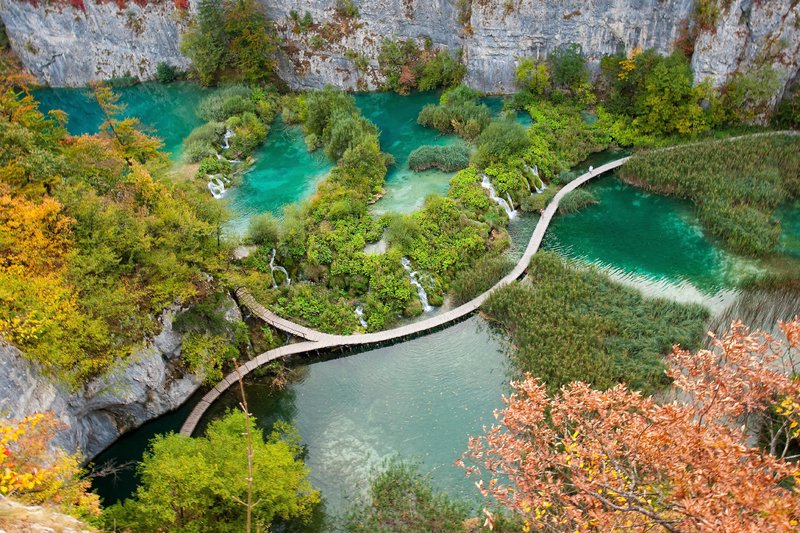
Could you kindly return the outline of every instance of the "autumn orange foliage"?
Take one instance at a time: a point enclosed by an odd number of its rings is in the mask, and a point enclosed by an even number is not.
[[[480,491],[524,518],[527,531],[606,531],[615,530],[692,532],[797,531],[800,518],[800,468],[790,450],[796,450],[800,417],[800,385],[796,377],[800,339],[800,317],[779,325],[785,339],[778,340],[763,332],[751,332],[738,321],[725,336],[711,339],[711,348],[693,354],[676,347],[669,359],[669,374],[684,401],[661,404],[621,385],[601,392],[583,383],[571,383],[553,397],[548,396],[545,385],[530,376],[513,384],[514,394],[504,399],[507,407],[495,414],[501,423],[489,429],[484,437],[471,439],[466,457],[470,474],[489,474],[489,483],[477,482]],[[766,435],[766,450],[755,446],[758,435]]]
[[[17,421],[0,421],[0,494],[5,497],[12,496],[27,503],[36,504],[55,504],[70,514],[81,516],[96,516],[100,514],[99,497],[89,492],[90,484],[87,480],[80,478],[80,454],[69,455],[62,451],[53,452],[50,448],[50,444],[60,426],[51,413],[38,413]]]

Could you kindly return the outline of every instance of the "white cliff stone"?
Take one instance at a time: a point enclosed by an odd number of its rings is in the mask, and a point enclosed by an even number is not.
[[[372,90],[380,87],[382,80],[377,59],[383,38],[415,38],[420,44],[428,37],[437,48],[461,49],[468,69],[467,83],[483,92],[500,93],[513,91],[513,71],[520,56],[543,57],[560,45],[575,41],[595,64],[603,54],[636,48],[654,48],[664,54],[672,50],[693,10],[694,0],[492,0],[467,2],[471,10],[462,12],[454,0],[355,0],[360,15],[356,20],[337,17],[331,0],[260,0],[271,18],[275,20],[285,44],[279,62],[279,74],[293,89],[319,88],[328,83],[345,89]],[[185,69],[189,62],[179,54],[179,35],[185,25],[185,14],[163,0],[140,7],[133,4],[121,10],[113,3],[95,4],[93,0],[85,0],[86,11],[40,2],[38,8],[22,0],[0,0],[0,12],[15,52],[36,77],[52,86],[79,85],[89,81],[129,73],[142,79],[152,77],[161,60]],[[715,31],[704,31],[697,40],[693,64],[698,80],[709,77],[718,86],[734,73],[766,62],[781,69],[781,89],[799,73],[800,22],[796,0],[733,0],[720,17]],[[315,25],[302,32],[294,33],[290,12],[311,13]],[[353,54],[367,60],[359,72]],[[312,36],[323,37],[321,46],[311,47]]]

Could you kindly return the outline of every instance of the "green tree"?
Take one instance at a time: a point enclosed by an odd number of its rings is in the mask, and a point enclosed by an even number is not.
[[[211,423],[204,438],[191,438],[173,434],[155,437],[138,470],[141,482],[133,498],[107,509],[104,516],[107,526],[134,532],[166,531],[243,531],[246,527],[248,490],[248,447],[246,438],[247,416],[236,410]],[[319,494],[308,482],[308,469],[299,458],[301,450],[296,432],[287,426],[281,426],[264,441],[263,432],[250,421],[250,427],[253,443],[252,518],[258,529],[266,530],[275,519],[309,518],[313,509],[320,501]]]
[[[519,88],[538,96],[546,94],[550,87],[551,72],[549,67],[546,63],[536,61],[532,58],[523,58],[516,67],[515,74],[516,83]]]
[[[589,72],[586,63],[586,59],[580,46],[575,43],[558,46],[549,56],[549,61],[552,72],[552,80],[554,84],[560,88],[574,92],[578,90],[581,85],[587,83],[589,78]]]
[[[182,53],[191,59],[193,67],[201,84],[206,86],[214,83],[219,72],[224,66],[226,59],[226,47],[229,40],[225,30],[225,16],[222,5],[218,0],[200,0],[196,15],[191,24],[189,29],[182,37],[180,47]]]
[[[276,65],[275,53],[277,49],[277,35],[273,25],[267,17],[262,5],[253,0],[229,0],[225,5],[225,21],[224,28],[229,37],[227,52],[230,63],[238,72],[245,81],[256,82],[271,78]]]

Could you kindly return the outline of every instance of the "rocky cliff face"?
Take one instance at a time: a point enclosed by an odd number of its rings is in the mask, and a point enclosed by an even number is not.
[[[93,0],[85,0],[85,11],[64,5],[56,5],[46,0],[32,3],[19,0],[0,0],[0,13],[13,49],[22,62],[42,83],[54,86],[80,86],[89,81],[129,75],[142,79],[149,79],[154,76],[158,63],[165,62],[180,68],[188,68],[190,62],[179,53],[179,33],[182,28],[182,18],[171,2],[162,1],[148,4],[144,8],[132,3],[122,10],[113,2],[97,3]]]
[[[638,47],[670,52],[691,14],[695,0],[355,0],[360,16],[356,19],[337,18],[333,0],[261,0],[283,34],[287,45],[279,66],[282,76],[295,88],[319,87],[328,83],[348,89],[374,89],[380,85],[377,57],[383,37],[431,39],[437,46],[463,50],[470,85],[484,92],[500,93],[513,91],[515,62],[522,56],[545,56],[560,44],[578,42],[590,58],[596,61],[604,54]],[[165,0],[156,1],[143,8],[133,4],[122,10],[114,3],[99,4],[86,0],[86,12],[70,7],[51,7],[43,0],[37,8],[21,0],[0,0],[0,12],[13,47],[24,63],[41,81],[53,85],[79,85],[91,80],[131,74],[144,79],[152,76],[159,61],[186,68],[187,63],[177,49],[184,16]],[[699,79],[709,77],[717,84],[723,83],[732,73],[766,63],[780,68],[781,88],[800,71],[800,8],[797,0],[733,0],[723,9],[715,29],[700,34],[692,63]],[[304,33],[293,33],[290,12],[310,13],[316,24]],[[369,60],[359,72],[354,60],[357,55]]]
[[[89,383],[80,391],[72,392],[42,375],[35,366],[23,358],[17,348],[0,342],[0,418],[17,419],[37,412],[52,411],[65,424],[65,430],[59,433],[54,444],[70,452],[80,450],[90,460],[124,433],[178,407],[199,388],[201,381],[199,376],[188,374],[179,366],[181,335],[172,330],[172,322],[176,309],[163,313],[161,320],[162,329],[159,334],[130,357],[122,367],[112,370],[107,377],[99,378]],[[225,312],[226,319],[233,321],[241,320],[241,313],[233,300],[229,298]]]
[[[695,0],[355,0],[360,15],[356,20],[336,17],[334,0],[261,0],[281,31],[286,43],[279,67],[283,77],[294,88],[319,87],[328,83],[347,89],[374,89],[380,85],[377,57],[383,37],[431,39],[437,46],[463,50],[470,85],[484,92],[500,93],[513,91],[513,71],[519,56],[545,56],[560,44],[578,42],[590,58],[597,61],[603,54],[638,47],[670,52],[691,15]],[[120,10],[115,3],[95,4],[93,0],[85,0],[86,12],[67,7],[49,7],[43,0],[37,8],[22,0],[0,0],[0,12],[13,46],[26,66],[41,80],[52,85],[79,85],[88,81],[130,73],[141,78],[151,77],[159,61],[182,67],[188,66],[177,49],[184,16],[165,0],[157,0],[142,8],[134,4]],[[781,87],[797,75],[800,64],[800,8],[797,0],[731,0],[723,10],[713,30],[702,33],[697,41],[693,65],[699,79],[707,77],[720,85],[734,72],[767,63],[781,69]],[[316,24],[304,33],[293,33],[290,12],[310,13]],[[360,72],[354,60],[358,55],[368,60]]]

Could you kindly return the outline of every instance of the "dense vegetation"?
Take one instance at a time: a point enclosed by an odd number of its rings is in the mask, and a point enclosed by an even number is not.
[[[513,360],[520,373],[527,372],[540,378],[552,392],[573,381],[582,381],[602,389],[624,382],[634,389],[651,392],[665,383],[663,357],[675,343],[690,349],[701,341],[708,312],[701,306],[680,304],[665,300],[644,298],[639,291],[616,284],[605,275],[593,269],[579,269],[568,264],[551,252],[539,252],[532,258],[528,271],[528,282],[506,286],[493,293],[482,307],[489,318],[500,323],[511,336],[514,346]]]
[[[376,127],[362,117],[351,96],[330,88],[298,96],[285,102],[284,118],[302,123],[309,149],[321,149],[338,164],[310,200],[286,209],[278,239],[264,239],[257,252],[244,260],[235,281],[249,287],[258,299],[279,313],[295,318],[323,331],[349,333],[361,328],[354,311],[357,304],[363,305],[368,330],[379,330],[389,326],[400,315],[412,316],[421,313],[422,307],[401,260],[405,256],[419,272],[419,279],[429,293],[431,305],[440,305],[451,282],[458,272],[467,268],[487,250],[507,245],[507,234],[502,230],[507,222],[506,214],[488,199],[473,168],[454,178],[448,197],[430,197],[420,211],[411,215],[387,216],[375,219],[367,211],[368,204],[381,192],[389,158],[381,152]],[[269,264],[273,246],[280,261],[298,282],[275,290]],[[388,252],[378,255],[366,255],[364,245],[380,239],[384,232],[389,244]]]
[[[466,145],[460,144],[455,145],[435,146],[422,146],[412,151],[409,155],[408,164],[411,169],[415,171],[422,171],[435,168],[445,172],[453,172],[467,167],[469,163],[469,149]]]
[[[641,186],[690,199],[694,204],[704,226],[733,250],[748,255],[763,255],[774,251],[781,233],[780,223],[772,217],[776,208],[782,203],[800,198],[800,137],[789,135],[770,135],[725,141],[710,141],[663,150],[638,154],[619,171],[622,177]]]
[[[440,87],[451,87],[459,84],[466,74],[466,68],[460,60],[461,49],[452,54],[447,50],[435,50],[432,41],[428,38],[421,49],[414,39],[409,39],[398,41],[387,38],[382,43],[378,59],[381,71],[386,79],[383,88],[403,94],[407,94],[412,90],[428,91]]]
[[[204,177],[210,174],[221,174],[229,178],[233,170],[230,160],[237,161],[246,159],[266,140],[270,125],[278,109],[278,99],[273,89],[256,86],[228,85],[208,96],[199,103],[197,113],[206,123],[194,129],[184,141],[183,159],[191,163],[200,162],[200,174]],[[228,131],[228,139],[224,138]],[[218,155],[224,156],[221,160]]]
[[[271,80],[276,64],[275,54],[277,50],[278,40],[273,24],[267,17],[262,5],[254,0],[201,0],[187,32],[181,37],[181,52],[191,59],[193,71],[200,83],[204,85],[212,85],[223,79],[230,80],[240,80],[252,83]]]
[[[136,532],[167,531],[244,531],[247,517],[249,448],[252,448],[252,521],[256,530],[266,531],[275,520],[308,519],[320,499],[319,492],[312,488],[307,478],[309,472],[300,458],[302,450],[294,428],[280,425],[266,438],[251,418],[236,410],[211,423],[204,437],[193,438],[172,434],[155,437],[137,470],[141,482],[132,498],[108,508],[103,517],[109,529]]]
[[[109,89],[99,86],[94,91],[106,118],[99,135],[69,136],[63,126],[67,118],[61,111],[42,115],[35,100],[23,90],[7,88],[0,95],[0,228],[0,333],[46,371],[75,387],[129,354],[143,339],[155,332],[161,311],[177,302],[188,302],[209,289],[203,272],[215,272],[224,253],[217,236],[226,214],[200,189],[189,183],[176,183],[167,176],[168,160],[159,150],[162,142],[141,132],[136,118],[117,119],[121,107]]]

